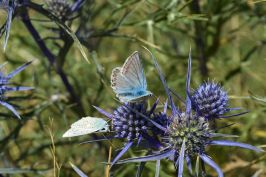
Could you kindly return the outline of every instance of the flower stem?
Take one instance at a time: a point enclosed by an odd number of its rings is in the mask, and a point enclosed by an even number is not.
[[[112,147],[110,144],[109,150],[108,161],[108,165],[107,163],[106,168],[105,177],[109,177],[110,175],[110,169],[111,157],[112,151]]]

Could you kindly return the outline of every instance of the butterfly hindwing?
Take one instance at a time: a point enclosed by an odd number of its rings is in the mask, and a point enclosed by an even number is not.
[[[111,77],[111,86],[116,94],[117,97],[123,102],[133,102],[141,100],[146,97],[147,97],[153,94],[149,91],[147,91],[147,85],[145,76],[144,72],[139,56],[138,52],[137,51],[135,52],[129,56],[122,67],[118,67],[113,69]]]
[[[71,137],[83,135],[96,132],[99,131],[103,132],[108,131],[108,124],[104,119],[93,117],[85,117],[77,121],[72,124],[70,129],[64,133],[63,137]]]

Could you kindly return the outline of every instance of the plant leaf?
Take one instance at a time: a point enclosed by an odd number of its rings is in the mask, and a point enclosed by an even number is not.
[[[170,100],[170,102],[172,109],[173,115],[179,114],[178,113],[177,108],[175,106],[171,95],[167,84],[164,76],[156,59],[152,53],[145,47],[143,45],[143,48],[147,50],[150,54],[154,63],[155,67],[156,68],[159,75],[161,81],[164,87],[164,88],[169,100]]]
[[[155,177],[159,177],[160,173],[160,160],[157,160],[156,163],[156,170]]]
[[[183,173],[184,160],[185,148],[185,138],[183,141],[179,155],[178,162],[179,160],[178,167],[178,177],[182,177]]]
[[[223,173],[219,166],[214,162],[211,158],[204,154],[201,154],[199,155],[203,161],[209,165],[214,169],[215,169],[216,173],[217,171],[218,177],[223,177]]]
[[[0,101],[0,104],[7,108],[8,109],[16,115],[18,119],[22,119],[21,118],[15,109],[12,105],[6,102]]]
[[[191,105],[190,92],[190,88],[191,72],[191,46],[190,49],[188,61],[187,77],[186,80],[186,112],[189,116],[190,115],[191,109]]]
[[[80,177],[88,177],[86,174],[73,164],[70,162],[69,162],[71,166]]]
[[[173,150],[168,150],[162,153],[159,153],[154,155],[142,156],[144,157],[131,158],[123,160],[117,162],[117,164],[122,164],[132,162],[142,162],[153,161],[160,160],[164,158],[166,158],[174,154],[175,151]]]
[[[23,70],[29,65],[33,62],[31,61],[28,62],[17,68],[10,73],[6,76],[9,80],[10,79]]]
[[[146,162],[140,162],[140,163],[137,170],[136,177],[141,177],[141,175],[145,166]]]
[[[132,145],[134,143],[131,141],[127,143],[124,147],[114,159],[111,163],[110,169],[122,156],[123,156]]]
[[[213,145],[229,146],[234,146],[243,148],[252,150],[257,152],[261,152],[265,151],[260,148],[258,148],[254,146],[248,144],[236,142],[227,140],[214,140],[212,141],[208,144]]]

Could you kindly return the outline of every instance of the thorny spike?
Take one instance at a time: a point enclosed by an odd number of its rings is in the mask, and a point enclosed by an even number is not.
[[[186,113],[189,115],[191,111],[191,104],[190,91],[190,87],[191,71],[191,46],[190,49],[188,61],[188,69],[187,73],[186,86],[186,95],[187,93],[186,98]]]
[[[151,115],[155,110],[159,102],[159,98],[157,98],[156,102],[155,102],[149,112],[149,115]]]
[[[152,53],[145,47],[143,45],[143,48],[147,50],[150,54],[153,60],[155,66],[160,77],[160,79],[163,85],[169,100],[170,100],[171,108],[172,106],[172,111],[173,115],[175,115],[179,114],[179,113],[175,105],[174,104],[173,100],[166,82],[165,77],[164,77],[159,65],[156,59]]]
[[[107,117],[111,119],[113,118],[113,114],[109,113],[102,109],[96,106],[93,106],[96,110]]]
[[[166,114],[167,112],[168,100],[168,98],[165,102],[164,109],[163,113]]]

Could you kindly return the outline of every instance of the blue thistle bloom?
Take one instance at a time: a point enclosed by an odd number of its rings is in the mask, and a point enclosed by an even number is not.
[[[192,165],[191,161],[197,157],[202,160],[203,164],[207,164],[213,168],[217,173],[219,177],[223,177],[223,172],[215,162],[207,155],[206,151],[206,147],[211,145],[228,146],[235,146],[252,150],[259,152],[264,151],[261,149],[248,144],[240,143],[227,140],[213,140],[214,137],[225,137],[225,135],[215,133],[209,125],[208,120],[204,117],[198,114],[193,112],[190,91],[191,63],[191,53],[190,51],[188,62],[188,68],[186,86],[186,96],[185,111],[180,111],[175,105],[171,97],[171,95],[163,75],[156,60],[152,54],[150,53],[154,61],[156,68],[157,69],[169,100],[171,104],[171,112],[172,110],[171,120],[169,124],[166,128],[166,134],[161,138],[164,146],[157,152],[153,154],[147,156],[127,159],[118,161],[117,163],[120,164],[132,162],[138,162],[157,161],[156,170],[157,172],[160,167],[159,162],[163,159],[167,159],[173,161],[176,168],[178,177],[182,177],[183,171],[184,161],[186,161],[188,168],[190,173],[193,174],[192,169]],[[207,94],[203,98],[208,99]],[[158,172],[156,175],[158,176]]]
[[[11,86],[9,82],[10,78],[11,79],[17,74],[26,68],[32,61],[31,61],[29,62],[28,62],[19,67],[10,73],[6,75],[2,72],[1,71],[2,68],[5,64],[0,65],[0,104],[4,106],[11,111],[20,119],[20,117],[19,115],[13,106],[5,101],[5,96],[3,95],[7,92],[14,91],[23,91],[33,89],[32,87],[15,86]]]
[[[157,120],[161,118],[162,113],[158,114],[154,113],[159,100],[157,100],[153,105],[151,109],[147,111],[147,107],[145,102],[126,103],[114,110],[112,114],[105,111],[100,108],[95,107],[99,112],[112,120],[112,130],[116,134],[112,138],[126,139],[126,143],[123,148],[114,159],[111,164],[112,165],[116,163],[120,159],[123,154],[125,154],[130,147],[136,142],[138,146],[142,140],[146,141],[151,147],[158,149],[161,145],[159,141],[156,136],[157,136],[157,132],[153,132],[155,126],[151,122],[160,127],[153,119],[155,116]]]
[[[147,120],[143,119],[142,117],[131,111],[132,110],[127,107],[130,107],[135,110],[145,115],[149,114],[148,113],[146,109],[144,104],[132,103],[126,103],[126,104],[119,107],[114,111],[112,119],[113,121],[112,123],[113,129],[116,133],[115,137],[120,138],[127,138],[128,141],[132,141],[132,140],[141,138],[142,134],[147,134],[149,124]]]
[[[228,102],[229,100],[227,92],[218,83],[212,82],[205,82],[196,89],[191,96],[192,104],[193,109],[197,112],[197,114],[206,118],[207,119],[212,120],[216,118],[226,118],[235,116],[247,113],[247,111],[236,114],[235,114],[224,116],[224,114],[233,110],[238,110],[241,108],[229,108],[229,104]]]
[[[228,104],[228,97],[227,93],[219,84],[212,82],[207,82],[199,86],[194,92],[192,96],[192,102],[193,107],[197,112],[199,115],[204,117],[208,119],[218,118],[221,115],[229,111]]]

